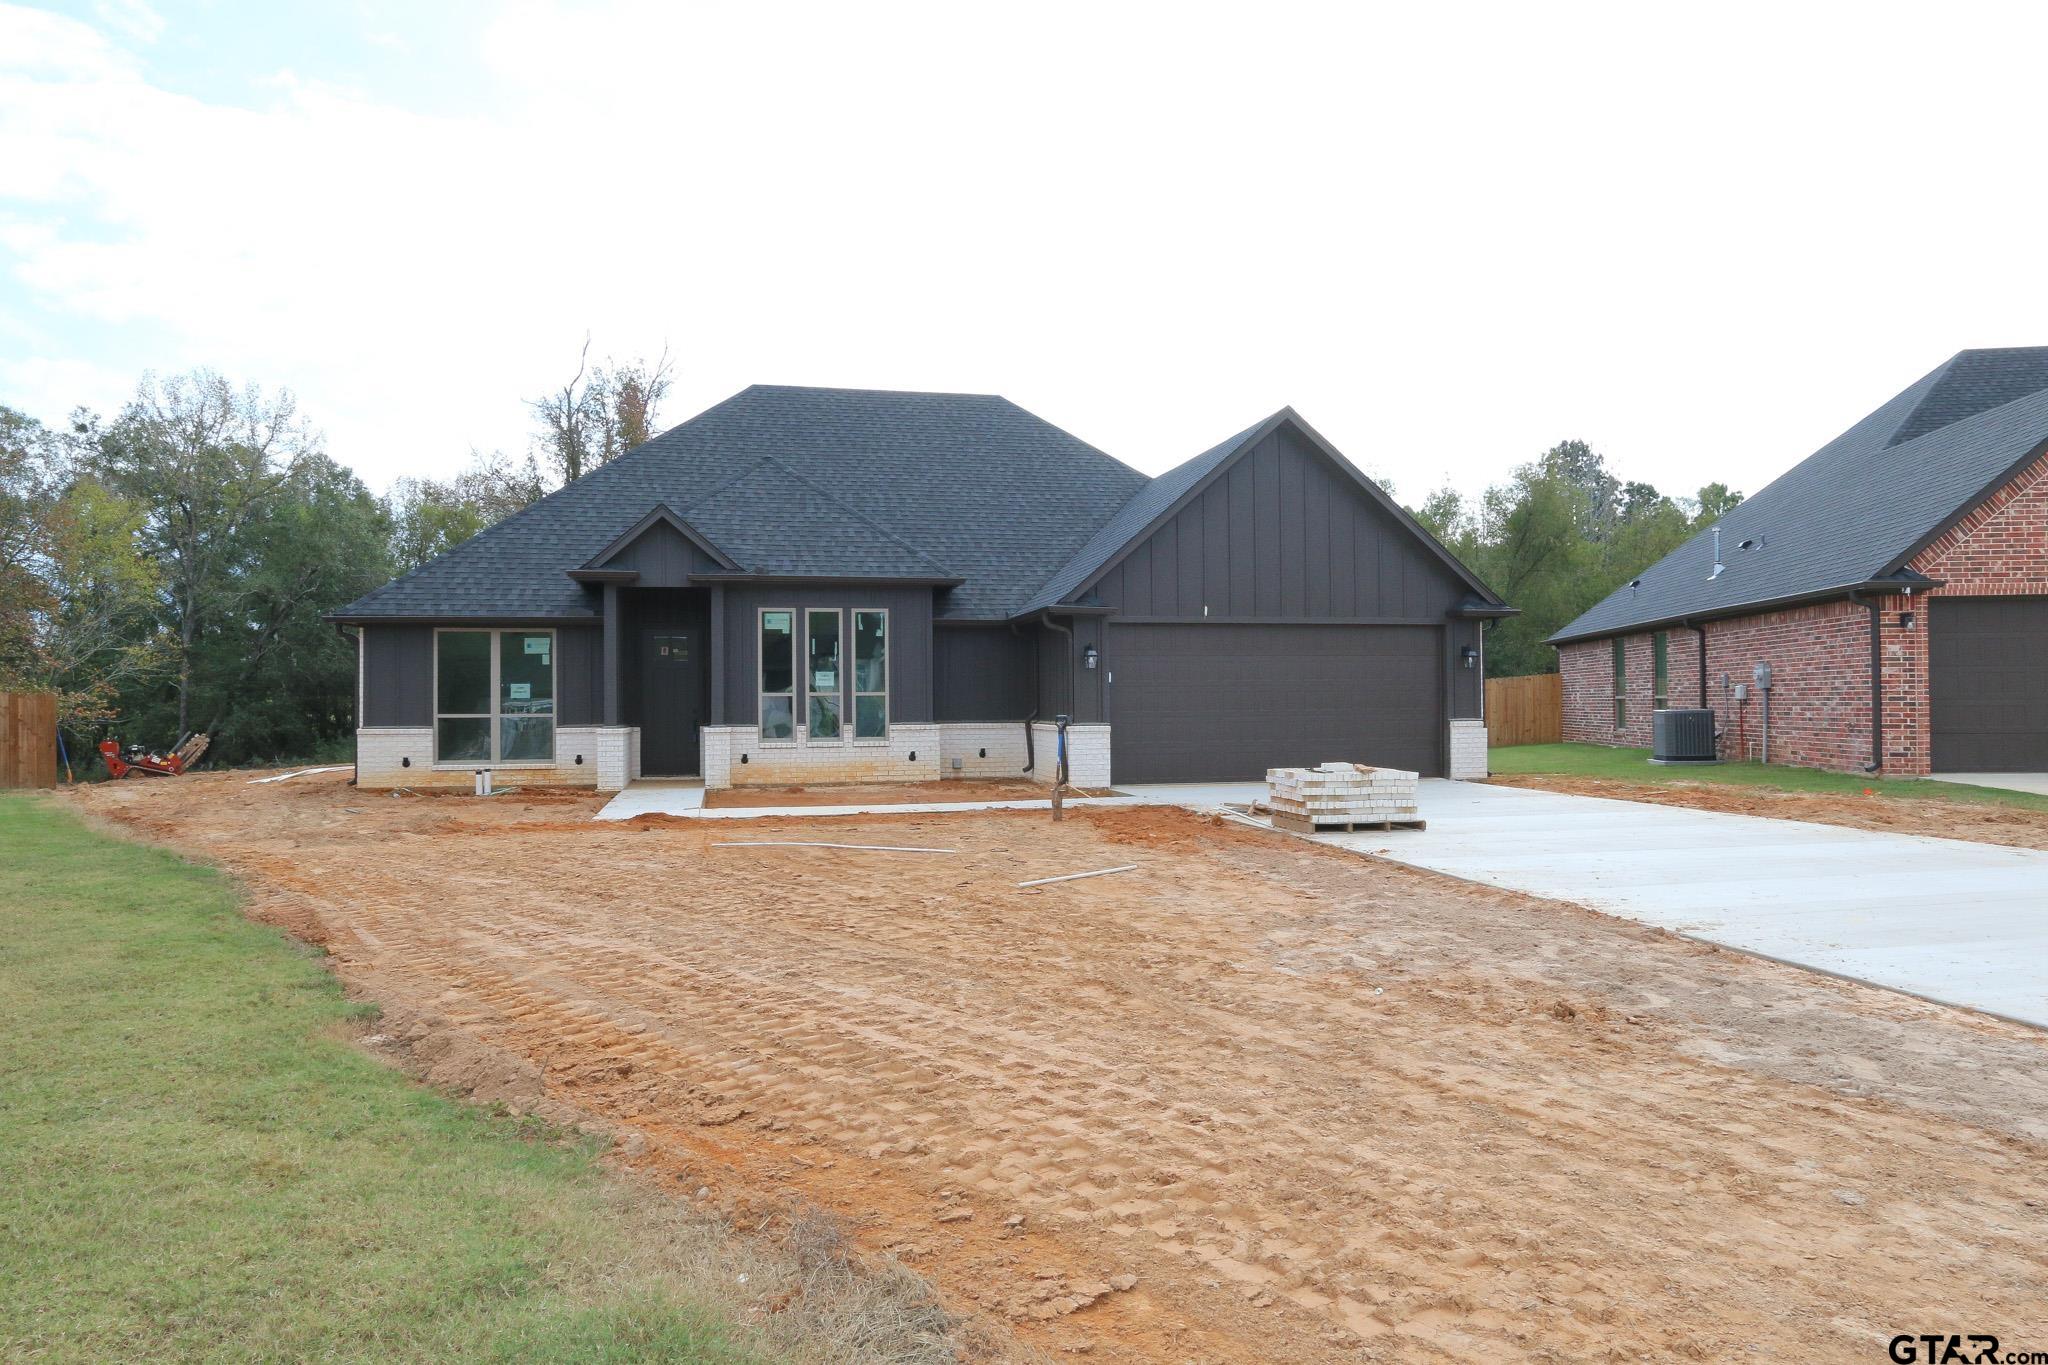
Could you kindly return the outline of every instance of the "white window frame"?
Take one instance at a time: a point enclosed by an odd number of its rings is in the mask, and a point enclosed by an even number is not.
[[[847,635],[848,619],[844,607],[807,607],[802,612],[803,631],[799,656],[804,686],[802,694],[806,704],[800,732],[804,745],[842,746],[850,742],[850,719],[846,713],[849,649]],[[838,705],[840,723],[838,735],[827,739],[816,739],[809,725],[810,705],[814,695],[811,685],[810,624],[812,615],[832,615],[837,621],[840,652],[837,674],[839,683],[833,695]]]
[[[757,609],[755,647],[757,656],[756,683],[756,739],[759,744],[770,747],[796,746],[802,734],[801,718],[794,704],[803,691],[798,685],[804,662],[796,629],[797,623],[805,619],[802,608],[781,606],[762,606]],[[789,694],[791,709],[791,732],[788,738],[767,738],[762,728],[762,705],[766,697],[785,695],[779,692],[771,694],[765,691],[765,618],[766,614],[787,612],[791,618],[791,685]]]
[[[561,725],[559,678],[559,636],[554,628],[442,626],[434,629],[431,681],[433,769],[449,771],[467,771],[481,767],[510,770],[554,769]],[[551,721],[549,755],[545,760],[498,761],[501,739],[500,679],[501,637],[506,634],[549,636],[549,665],[554,709],[550,714]],[[442,713],[439,709],[439,641],[443,633],[481,634],[489,637],[490,682],[489,687],[490,710],[486,713]],[[444,719],[485,719],[489,722],[491,758],[471,760],[442,760],[439,751],[440,721]]]
[[[848,687],[846,694],[851,700],[851,714],[843,718],[843,733],[855,745],[887,745],[890,737],[893,676],[892,645],[892,626],[889,609],[881,607],[854,607],[848,612],[849,640],[846,652]],[[860,691],[858,669],[858,617],[864,614],[882,617],[884,685],[880,692]],[[879,736],[861,736],[857,732],[860,699],[880,695],[883,703],[884,727]]]

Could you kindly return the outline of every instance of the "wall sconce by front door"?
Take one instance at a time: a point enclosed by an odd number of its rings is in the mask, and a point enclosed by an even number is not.
[[[1096,647],[1091,644],[1084,647],[1083,654],[1084,666],[1088,669],[1092,670],[1098,667],[1099,653]]]

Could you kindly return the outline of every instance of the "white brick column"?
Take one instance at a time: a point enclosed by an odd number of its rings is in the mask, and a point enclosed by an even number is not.
[[[638,773],[639,732],[637,727],[599,727],[594,730],[597,754],[597,787],[599,791],[614,792],[622,790]]]
[[[1483,779],[1489,775],[1488,744],[1485,721],[1476,719],[1455,719],[1449,722],[1450,765],[1448,775],[1451,779],[1464,780]]]

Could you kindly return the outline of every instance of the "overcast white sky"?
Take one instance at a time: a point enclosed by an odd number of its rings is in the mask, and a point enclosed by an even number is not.
[[[1590,440],[1621,474],[1684,492],[1713,477],[1751,491],[1960,347],[2048,343],[2041,6],[1064,4],[260,3],[112,1],[0,10],[0,401],[56,421],[75,403],[115,409],[143,370],[203,366],[295,390],[338,456],[380,489],[399,473],[452,473],[472,446],[524,448],[527,398],[563,378],[587,329],[599,354],[674,353],[679,383],[663,415],[673,423],[752,382],[999,392],[1144,470],[1165,469],[1288,402],[1411,503],[1440,482],[1475,490],[1564,436]]]

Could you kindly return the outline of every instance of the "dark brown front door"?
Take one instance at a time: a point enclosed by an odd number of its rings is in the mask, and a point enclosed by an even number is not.
[[[1999,772],[2048,770],[2048,597],[1957,598],[1940,597],[1928,602],[1932,768],[1938,772]]]
[[[703,630],[695,627],[663,627],[640,632],[640,693],[641,771],[648,776],[697,775],[700,768],[699,728],[704,722],[704,689]]]

